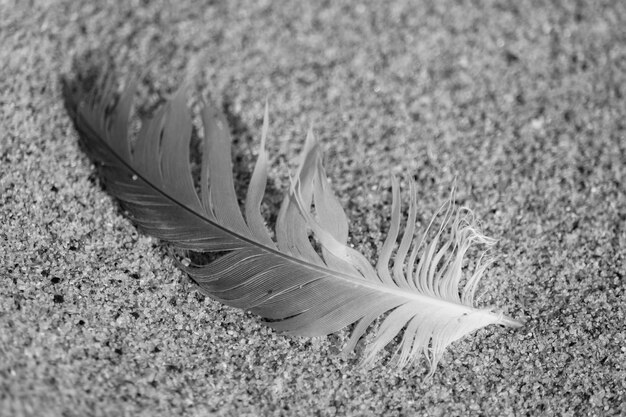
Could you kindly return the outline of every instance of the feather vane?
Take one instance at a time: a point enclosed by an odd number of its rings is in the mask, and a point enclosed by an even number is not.
[[[436,217],[444,217],[431,239],[427,230],[421,239],[415,236],[417,198],[416,185],[410,180],[408,214],[403,220],[398,178],[392,178],[391,226],[375,267],[361,254],[348,245],[348,219],[330,186],[323,168],[320,147],[311,130],[307,136],[300,163],[279,211],[273,241],[259,209],[265,190],[269,160],[265,148],[268,132],[268,112],[266,103],[259,155],[248,187],[244,210],[240,209],[234,189],[231,156],[231,138],[226,119],[218,109],[206,104],[201,111],[204,132],[199,194],[195,189],[190,162],[191,116],[186,103],[189,87],[188,80],[156,111],[151,119],[143,121],[136,139],[131,141],[128,124],[138,80],[132,80],[115,101],[113,82],[109,76],[95,91],[86,94],[65,86],[66,108],[74,122],[84,149],[97,166],[109,192],[116,197],[140,230],[182,249],[200,252],[227,252],[209,264],[180,265],[207,295],[223,303],[258,314],[274,329],[295,335],[318,336],[329,334],[356,323],[344,351],[350,352],[376,319],[381,319],[375,336],[364,354],[364,362],[371,364],[381,350],[401,334],[394,357],[398,366],[404,367],[425,356],[433,372],[445,348],[452,342],[480,328],[493,324],[517,327],[522,323],[493,310],[473,307],[475,290],[489,262],[479,261],[462,289],[463,263],[467,250],[474,244],[490,245],[494,242],[479,232],[470,211],[456,208],[449,200],[434,217],[429,229],[433,228]],[[311,233],[322,248],[318,253],[308,237]]]

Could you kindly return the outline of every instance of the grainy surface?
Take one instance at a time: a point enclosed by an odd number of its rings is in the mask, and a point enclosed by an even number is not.
[[[626,414],[626,307],[625,296],[626,200],[624,182],[626,154],[626,3],[622,1],[554,4],[541,2],[480,2],[480,7],[461,1],[347,3],[159,1],[0,1],[0,274],[0,416],[177,415],[374,415],[597,416]],[[60,75],[73,75],[73,64],[112,60],[121,76],[140,70],[147,61],[153,65],[146,82],[155,91],[163,93],[179,82],[188,59],[202,52],[208,57],[198,85],[207,96],[225,106],[234,122],[238,173],[251,168],[266,95],[271,102],[271,189],[266,209],[271,218],[308,126],[313,123],[325,149],[328,174],[349,215],[353,244],[373,257],[388,226],[390,173],[414,175],[420,187],[420,221],[428,220],[457,176],[460,202],[474,208],[488,234],[499,239],[497,264],[486,274],[484,303],[506,307],[511,315],[528,319],[525,327],[516,331],[490,327],[450,346],[433,380],[423,381],[424,366],[397,373],[382,362],[368,371],[336,355],[347,333],[314,340],[283,337],[260,325],[256,318],[199,296],[169,258],[164,245],[138,234],[99,185],[64,110],[60,93]]]

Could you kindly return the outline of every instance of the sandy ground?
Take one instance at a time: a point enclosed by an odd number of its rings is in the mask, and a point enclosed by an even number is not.
[[[563,8],[541,2],[484,2],[480,8],[467,2],[266,2],[148,1],[1,1],[0,6],[0,333],[0,416],[402,415],[581,416],[626,415],[626,306],[625,297],[626,199],[625,186],[626,2],[566,2]],[[489,327],[451,346],[432,380],[424,381],[425,365],[398,372],[381,359],[372,369],[359,368],[355,357],[344,359],[338,353],[349,332],[316,339],[284,337],[263,326],[255,317],[202,297],[172,262],[165,245],[138,233],[99,184],[91,164],[77,146],[77,137],[63,107],[59,80],[90,63],[112,62],[122,78],[152,64],[146,83],[153,95],[167,92],[180,81],[186,64],[201,53],[206,56],[198,90],[227,109],[235,135],[237,177],[245,179],[253,161],[266,96],[271,103],[271,179],[266,211],[271,222],[308,126],[313,124],[322,142],[328,174],[352,222],[351,242],[374,260],[388,226],[391,174],[413,175],[420,188],[419,222],[428,221],[457,177],[460,202],[474,209],[487,233],[500,241],[494,252],[498,259],[484,281],[483,305],[496,305],[527,323],[521,330]]]

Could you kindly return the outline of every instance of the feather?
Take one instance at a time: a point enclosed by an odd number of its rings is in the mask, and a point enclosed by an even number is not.
[[[218,109],[205,104],[201,111],[204,133],[200,186],[200,192],[196,191],[190,165],[191,118],[186,103],[189,86],[188,80],[154,114],[153,118],[143,122],[136,139],[131,139],[128,126],[137,80],[132,80],[115,101],[115,87],[108,76],[101,86],[87,93],[65,85],[64,92],[66,106],[78,132],[83,148],[97,167],[108,190],[117,199],[140,231],[166,241],[180,249],[206,253],[219,252],[221,256],[209,263],[180,265],[206,294],[222,303],[260,315],[270,327],[286,333],[313,337],[330,334],[355,323],[345,351],[349,353],[376,320],[380,323],[364,355],[364,363],[371,363],[385,347],[401,334],[394,357],[398,367],[408,366],[423,356],[427,359],[432,374],[445,349],[451,342],[492,323],[518,328],[522,323],[491,309],[476,308],[473,303],[475,290],[488,264],[480,259],[461,289],[465,253],[474,243],[488,246],[494,242],[479,233],[470,210],[455,207],[451,198],[436,215],[421,239],[415,235],[417,196],[414,181],[409,182],[408,216],[403,220],[399,179],[392,178],[391,226],[375,267],[359,252],[348,246],[348,220],[329,184],[322,166],[319,144],[310,130],[296,171],[278,214],[274,241],[259,211],[267,179],[268,159],[265,149],[268,131],[268,113],[266,104],[259,154],[248,189],[243,213],[239,206],[234,188],[231,157],[231,138],[226,120]],[[311,233],[321,249],[317,251],[310,239]]]

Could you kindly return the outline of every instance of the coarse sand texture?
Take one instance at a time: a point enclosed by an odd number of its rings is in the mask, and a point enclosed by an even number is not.
[[[0,0],[0,317],[0,416],[554,416],[626,416],[626,126],[626,2],[544,2],[391,1],[387,2],[118,1]],[[201,136],[200,98],[224,111],[233,139],[233,170],[236,195],[243,203],[258,154],[266,99],[269,104],[268,181],[260,212],[273,230],[310,126],[314,127],[330,187],[350,220],[348,244],[375,266],[383,243],[392,228],[392,178],[405,190],[414,180],[416,228],[423,231],[456,184],[456,205],[470,208],[483,233],[498,240],[487,255],[494,259],[477,289],[477,306],[491,307],[525,323],[520,329],[489,325],[449,345],[431,378],[425,360],[399,371],[390,359],[403,338],[395,338],[367,368],[359,365],[368,343],[358,343],[353,354],[342,356],[352,326],[325,337],[286,336],[264,325],[258,316],[225,305],[202,294],[174,261],[176,252],[164,242],[139,232],[109,191],[79,144],[78,134],[64,106],[63,80],[78,78],[83,85],[96,85],[98,74],[110,69],[121,82],[142,73],[136,100],[140,104],[129,126],[136,136],[140,118],[152,113],[176,90],[193,61],[197,63],[192,108],[192,174],[200,175],[201,157],[195,146]],[[471,248],[464,264],[471,272],[481,253]],[[410,215],[408,194],[402,194],[402,219]],[[368,332],[364,342],[372,342],[376,332]]]

